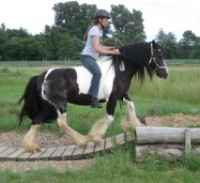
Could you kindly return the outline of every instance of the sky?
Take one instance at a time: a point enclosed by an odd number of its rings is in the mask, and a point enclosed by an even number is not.
[[[131,11],[134,9],[139,10],[143,13],[144,25],[144,30],[147,37],[147,41],[150,41],[155,38],[161,28],[166,33],[172,32],[179,41],[182,37],[182,35],[186,30],[191,30],[195,35],[200,37],[200,22],[199,5],[198,0],[184,0],[180,1],[170,0],[100,0],[96,1],[92,0],[75,0],[80,4],[86,3],[89,4],[96,4],[98,9],[102,8],[111,11],[111,4],[115,5],[122,4]],[[6,28],[13,29],[17,29],[22,28],[26,29],[29,33],[33,35],[38,34],[44,31],[45,25],[53,26],[55,13],[52,9],[53,5],[62,2],[68,2],[68,0],[0,0],[0,24],[4,23],[6,26]]]

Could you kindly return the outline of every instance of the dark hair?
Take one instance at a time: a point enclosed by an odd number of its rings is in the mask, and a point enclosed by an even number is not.
[[[101,17],[95,17],[95,18],[90,24],[87,29],[87,30],[84,35],[83,38],[85,40],[87,40],[89,30],[95,25],[97,25],[99,22],[99,18]]]

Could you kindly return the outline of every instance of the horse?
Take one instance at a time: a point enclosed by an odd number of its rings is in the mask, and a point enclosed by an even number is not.
[[[99,144],[107,130],[114,120],[115,108],[118,101],[123,102],[126,109],[126,113],[121,125],[123,129],[128,132],[138,126],[142,125],[136,115],[134,103],[127,94],[133,77],[138,77],[139,81],[142,82],[147,74],[151,79],[155,75],[161,78],[166,79],[168,75],[168,70],[163,58],[163,53],[160,45],[154,41],[147,42],[140,42],[119,47],[120,55],[106,55],[98,59],[97,62],[101,69],[102,73],[99,90],[98,99],[102,102],[106,102],[106,113],[104,117],[94,123],[88,135],[84,135],[71,128],[67,123],[67,104],[70,103],[80,105],[89,106],[91,103],[91,95],[87,94],[90,87],[92,76],[88,70],[82,66],[69,67],[63,68],[52,68],[30,79],[19,102],[19,104],[23,101],[23,105],[19,114],[19,126],[27,115],[32,121],[28,131],[23,138],[21,145],[26,151],[34,153],[40,151],[39,145],[35,143],[36,132],[42,124],[56,121],[59,128],[63,130],[66,134],[70,136],[77,145],[82,146],[86,145],[90,141]]]

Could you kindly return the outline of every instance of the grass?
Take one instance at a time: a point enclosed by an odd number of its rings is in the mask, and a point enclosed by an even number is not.
[[[160,79],[155,76],[152,82],[147,77],[142,88],[134,78],[129,93],[135,104],[137,115],[142,115],[146,116],[151,115],[169,115],[174,113],[197,114],[200,112],[200,104],[199,106],[200,97],[199,93],[200,89],[200,67],[192,65],[188,65],[184,66],[169,66],[169,78],[165,80]],[[2,67],[0,70],[0,108],[1,106],[0,115],[0,131],[8,131],[16,129],[17,116],[21,107],[16,105],[21,96],[28,81],[31,76],[36,75],[50,67]],[[100,118],[105,114],[105,110],[97,110],[93,113],[90,112],[90,107],[84,107],[69,104],[68,109],[68,121],[71,126],[82,133],[87,134],[95,120]],[[121,132],[120,121],[125,112],[124,108],[120,109],[119,104],[116,108],[115,117],[115,121],[109,130],[107,136],[113,135]],[[59,130],[52,124],[50,125],[46,125],[42,128],[47,128],[56,133]],[[25,131],[30,123],[31,122],[27,119],[22,127]]]
[[[147,97],[147,96],[158,99],[176,100],[182,102],[186,102],[195,104],[199,104],[200,99],[200,95],[198,95],[198,92],[200,88],[200,79],[199,81],[200,73],[200,67],[197,65],[186,65],[182,66],[170,66],[169,69],[169,75],[167,79],[165,80],[160,79],[156,77],[153,78],[153,83],[148,79],[146,79],[144,86],[140,87],[138,83],[134,81],[130,90],[130,94],[133,96],[138,94]]]
[[[165,160],[151,156],[143,163],[137,165],[134,161],[134,154],[132,144],[127,144],[120,147],[116,147],[111,153],[95,158],[95,163],[88,167],[78,170],[68,170],[61,172],[49,167],[49,168],[37,170],[30,170],[23,173],[14,173],[11,169],[0,173],[0,183],[9,182],[21,183],[24,182],[74,182],[102,182],[127,183],[131,182],[150,183],[159,182],[166,183],[170,182],[175,183],[199,182],[200,176],[199,172],[200,162],[200,158],[192,154],[188,154],[178,160],[171,163]],[[146,116],[153,115],[157,116],[168,115],[175,113],[196,114],[200,114],[200,97],[199,93],[200,89],[200,67],[197,65],[178,65],[169,67],[169,76],[167,80],[162,80],[155,77],[151,82],[147,77],[144,84],[141,88],[137,80],[133,80],[129,93],[130,96],[135,103],[137,115],[142,115]],[[26,84],[31,76],[38,74],[50,67],[49,66],[41,67],[13,67],[5,66],[0,68],[0,132],[13,130],[26,131],[30,123],[29,118],[24,122],[21,129],[17,129],[17,116],[20,110],[20,106],[15,105],[21,96]],[[87,134],[93,123],[98,119],[105,115],[105,103],[103,110],[95,110],[92,112],[90,107],[77,106],[69,104],[68,109],[68,122],[70,126],[84,134]],[[105,136],[111,136],[122,132],[120,122],[125,112],[124,108],[120,109],[119,103],[115,113],[115,120]],[[49,130],[56,134],[60,135],[59,131],[54,124],[44,125],[40,130]]]
[[[84,183],[103,183],[129,183],[133,182],[148,183],[162,182],[163,183],[179,183],[198,182],[200,177],[199,171],[200,163],[200,158],[196,156],[190,154],[186,155],[181,159],[172,163],[165,160],[154,157],[153,156],[146,160],[146,162],[138,164],[134,163],[131,145],[124,145],[124,146],[117,148],[110,154],[105,154],[101,156],[95,158],[95,163],[89,166],[79,170],[71,170],[60,172],[50,167],[48,168],[37,170],[30,170],[23,173],[15,173],[10,170],[5,171],[0,173],[0,182],[2,183],[11,182],[15,183],[36,182],[47,182],[62,183],[66,182],[77,183],[77,182]]]

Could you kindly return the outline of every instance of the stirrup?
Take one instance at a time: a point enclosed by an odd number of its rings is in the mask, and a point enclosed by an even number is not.
[[[96,108],[102,108],[102,106],[99,102],[97,98],[98,97],[92,97],[91,107]]]

